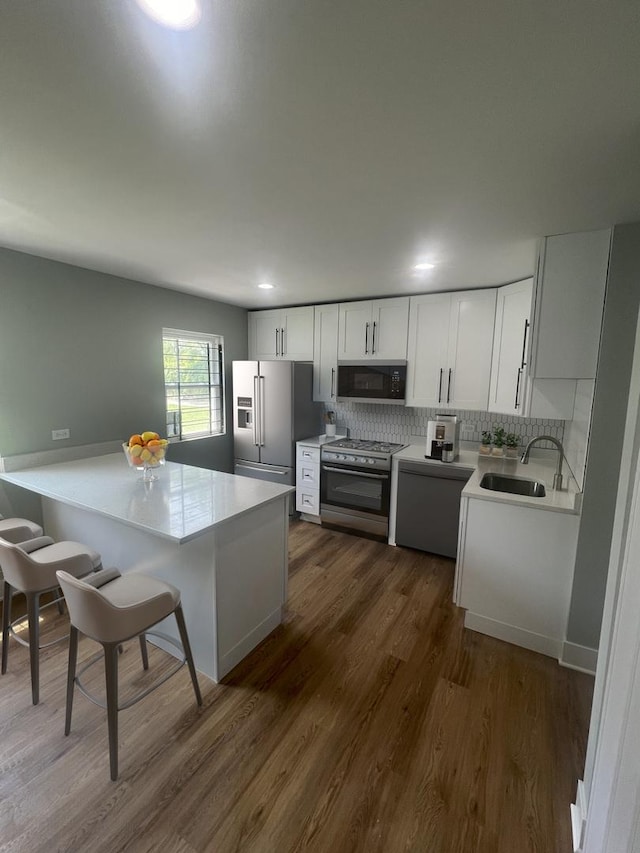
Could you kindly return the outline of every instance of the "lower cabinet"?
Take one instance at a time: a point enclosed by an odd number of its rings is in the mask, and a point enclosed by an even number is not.
[[[463,497],[461,501],[460,533],[455,588],[455,602],[466,610],[465,627],[556,658],[561,657],[571,596],[579,522],[579,515],[512,505],[508,503]]]
[[[320,447],[307,445],[298,441],[296,455],[296,509],[301,515],[304,520],[320,523]]]

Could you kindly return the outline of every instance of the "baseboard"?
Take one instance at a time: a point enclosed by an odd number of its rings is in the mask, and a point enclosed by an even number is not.
[[[320,525],[321,523],[321,519],[319,515],[314,515],[300,512],[300,520]]]
[[[581,853],[586,822],[586,798],[583,780],[578,780],[576,799],[576,803],[570,806],[572,832],[573,848],[574,853]]]
[[[598,650],[593,648],[583,646],[565,641],[562,645],[562,649],[559,662],[562,666],[583,672],[588,674],[595,675],[597,664]]]
[[[216,682],[218,682],[227,674],[283,621],[283,607],[278,607],[225,654],[219,657]]]
[[[465,617],[465,627],[493,637],[551,657],[558,658],[562,647],[562,641],[513,626],[467,611]]]

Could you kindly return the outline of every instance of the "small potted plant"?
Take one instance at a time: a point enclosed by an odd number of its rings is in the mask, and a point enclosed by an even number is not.
[[[513,433],[507,433],[505,437],[506,451],[506,456],[509,458],[517,458],[518,454],[519,436]]]
[[[485,455],[489,455],[491,452],[491,447],[492,437],[491,433],[487,431],[482,432],[481,444],[479,450],[480,454]]]
[[[497,456],[504,456],[504,451],[505,437],[506,433],[505,429],[497,425],[494,427],[493,438],[493,446],[492,455]]]

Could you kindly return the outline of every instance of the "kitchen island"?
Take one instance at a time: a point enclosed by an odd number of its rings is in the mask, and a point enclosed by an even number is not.
[[[129,468],[123,454],[113,454],[2,473],[0,479],[41,496],[45,532],[57,539],[75,539],[101,552],[104,567],[149,573],[179,587],[197,670],[218,682],[281,622],[287,594],[288,498],[293,489],[286,486],[170,462],[158,470],[156,481],[142,482],[141,473]],[[176,622],[169,618],[159,629],[177,639]]]

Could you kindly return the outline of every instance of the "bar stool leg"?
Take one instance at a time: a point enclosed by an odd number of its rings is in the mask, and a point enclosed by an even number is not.
[[[109,748],[111,779],[116,782],[118,774],[118,644],[103,644],[105,657],[106,694],[108,725]]]
[[[175,609],[175,615],[182,644],[188,665],[195,694],[198,706],[202,706],[202,700],[195,667],[184,618],[181,603]]]
[[[39,651],[40,637],[39,614],[39,593],[26,593],[29,637],[29,649],[32,691],[32,704],[36,706],[39,702]]]
[[[1,670],[2,674],[6,674],[8,660],[9,630],[11,618],[12,588],[5,579],[3,587],[3,615],[2,638],[2,661]]]
[[[68,668],[66,702],[65,731],[65,735],[69,735],[71,726],[72,711],[74,694],[75,678],[77,662],[78,638],[78,630],[72,624],[70,628],[69,643]]]
[[[143,670],[148,670],[149,666],[148,657],[148,653],[146,639],[146,635],[143,633],[139,635],[139,641],[143,666]]]

